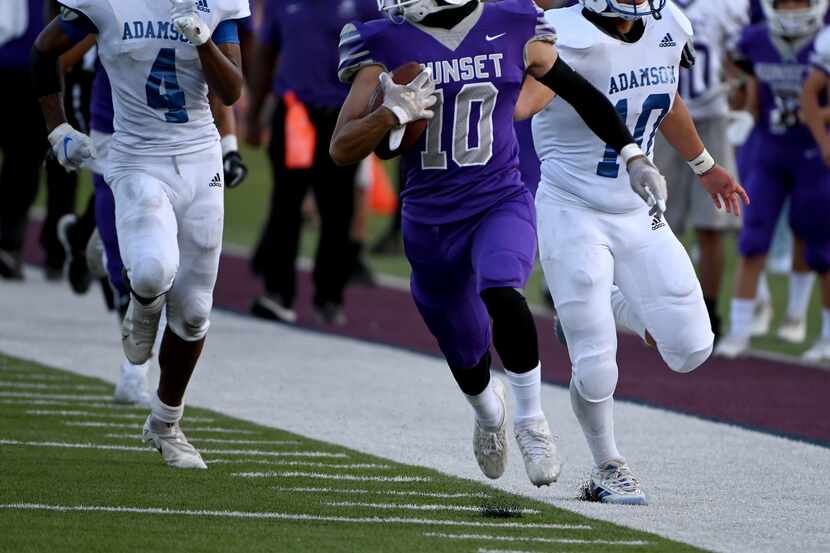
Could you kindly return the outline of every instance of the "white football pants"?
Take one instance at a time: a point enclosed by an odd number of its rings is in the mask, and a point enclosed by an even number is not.
[[[655,341],[661,355],[670,368],[678,372],[690,372],[703,363],[711,353],[714,339],[700,285],[693,266],[683,246],[663,220],[654,220],[646,207],[629,213],[611,214],[564,203],[549,196],[541,187],[536,198],[541,265],[566,336],[575,385],[580,395],[590,402],[599,403],[612,397],[617,384],[618,372],[616,361],[617,338],[615,320],[611,302],[611,288],[615,283]]]
[[[209,148],[196,153],[172,156],[137,156],[111,150],[108,158],[106,180],[113,190],[116,213],[116,226],[121,254],[133,292],[142,298],[153,298],[166,293],[166,310],[168,325],[182,339],[193,341],[201,339],[207,332],[221,249],[224,212],[224,178],[221,147],[218,141]]]

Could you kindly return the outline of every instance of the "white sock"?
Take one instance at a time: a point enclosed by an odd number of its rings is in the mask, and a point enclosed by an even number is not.
[[[730,330],[730,334],[735,336],[750,337],[751,330],[755,300],[751,299],[745,299],[733,298],[731,302],[730,315],[731,325]]]
[[[824,308],[822,311],[822,339],[830,340],[830,309]]]
[[[596,466],[601,466],[608,461],[614,459],[624,460],[617,447],[614,435],[613,398],[597,403],[589,402],[581,396],[572,380],[570,386],[570,395],[573,410],[581,426]]]
[[[756,297],[758,303],[766,305],[771,303],[771,295],[768,283],[768,279],[766,273],[762,272],[759,277],[757,292]]]
[[[147,375],[150,366],[150,362],[149,360],[143,364],[139,365],[132,364],[130,361],[125,358],[122,364],[122,371],[125,376],[135,376],[143,378]]]
[[[806,316],[815,280],[815,274],[811,272],[802,273],[798,272],[791,272],[789,279],[789,300],[787,312],[787,318],[795,320],[804,320]]]
[[[541,366],[537,365],[533,370],[520,374],[505,370],[506,377],[511,387],[515,401],[515,411],[513,415],[514,424],[518,424],[533,419],[544,419],[544,414],[541,407]]]
[[[499,427],[505,415],[502,402],[495,392],[493,379],[492,377],[484,391],[480,395],[473,396],[465,394],[465,396],[474,410],[476,418],[480,425],[487,430],[494,430]]]
[[[152,399],[151,404],[151,410],[153,418],[164,423],[174,424],[180,421],[183,416],[184,404],[175,407],[167,405],[159,398],[157,392]]]
[[[645,326],[631,304],[615,284],[611,290],[611,302],[615,320],[645,340]]]

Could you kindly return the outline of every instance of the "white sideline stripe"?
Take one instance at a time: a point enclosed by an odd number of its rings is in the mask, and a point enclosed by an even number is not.
[[[127,446],[112,444],[77,443],[57,442],[40,442],[0,439],[0,446],[52,447],[57,448],[110,450],[121,451],[155,451],[149,447]],[[347,454],[316,451],[302,451],[268,452],[253,450],[227,450],[201,449],[200,453],[209,454],[242,455],[259,456],[288,457],[340,458],[347,458]]]
[[[347,502],[324,502],[324,505],[335,507],[354,507],[385,510],[393,510],[397,509],[406,510],[443,511],[474,512],[482,512],[483,506],[442,504],[413,504],[379,503]],[[538,514],[541,512],[535,509],[524,508],[522,509],[509,509],[510,512],[525,514]]]
[[[322,479],[351,481],[370,482],[429,482],[433,479],[429,477],[409,476],[368,476],[344,474],[334,474],[307,472],[243,472],[231,474],[233,476],[247,478],[289,478],[302,477]]]
[[[74,380],[67,376],[47,374],[45,373],[31,373],[23,371],[11,371],[0,368],[0,373],[1,371],[4,378],[11,378],[17,381],[24,382],[28,379],[38,381],[59,381],[70,382]]]
[[[146,413],[148,408],[126,404],[119,404],[112,401],[106,403],[102,402],[85,402],[83,403],[58,400],[36,399],[0,399],[0,405],[18,405],[41,406],[66,406],[90,408],[124,411],[133,411],[139,413]]]
[[[295,440],[244,440],[232,439],[210,438],[190,437],[190,441],[205,443],[225,444],[248,445],[300,445],[302,442]],[[123,434],[105,434],[105,437],[117,439],[141,439],[141,435]],[[197,427],[188,431],[201,431]]]
[[[476,534],[450,534],[446,533],[426,532],[423,536],[445,539],[491,541],[516,542],[549,543],[554,544],[579,545],[608,545],[631,546],[645,546],[650,545],[650,542],[638,540],[592,540],[565,538],[527,537],[518,537]]]
[[[0,398],[15,398],[38,399],[44,399],[63,400],[72,402],[97,401],[101,401],[112,400],[112,395],[83,395],[51,394],[0,391]]]
[[[33,383],[18,381],[0,381],[0,387],[26,389],[44,390],[57,389],[69,390],[90,391],[107,391],[111,388],[105,386],[99,385],[60,384]]]
[[[92,421],[64,421],[62,425],[73,427],[96,428],[129,429],[140,428],[141,424],[138,420],[134,423],[115,423]],[[218,427],[187,427],[188,434],[195,432],[219,433],[238,434],[255,434],[255,431],[245,430],[241,430]],[[142,415],[142,419],[147,418]]]
[[[272,461],[257,459],[211,459],[204,461],[208,464],[259,464],[273,466],[293,466],[317,468],[356,469],[392,469],[392,465],[375,464],[369,463],[344,464],[295,461]]]
[[[476,553],[542,553],[540,552],[536,552],[524,550],[502,549],[495,549],[479,548]]]
[[[385,495],[390,496],[424,497],[448,499],[463,498],[486,498],[490,495],[483,492],[459,493],[424,492],[401,490],[379,490],[357,489],[330,488],[322,487],[273,487],[272,489],[283,492],[312,493],[361,494]]]
[[[314,515],[298,513],[227,511],[194,510],[111,506],[83,505],[71,506],[28,503],[12,503],[10,504],[0,504],[0,509],[13,510],[35,510],[59,512],[95,512],[144,514],[169,516],[174,515],[254,519],[268,519],[305,522],[310,521],[368,524],[407,524],[431,526],[444,526],[534,529],[591,530],[588,525],[500,523],[472,521],[442,520],[396,517],[351,517]]]
[[[100,413],[76,410],[27,410],[26,414],[37,416],[59,416],[72,417],[76,416],[83,417],[100,418],[145,419],[147,416],[140,414],[116,414]],[[191,422],[201,422],[210,423],[216,420],[210,417],[203,417],[195,416],[193,417],[185,417],[184,420]]]

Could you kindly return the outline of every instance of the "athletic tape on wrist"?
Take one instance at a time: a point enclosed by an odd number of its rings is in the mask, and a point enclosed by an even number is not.
[[[632,158],[641,156],[646,157],[640,146],[634,143],[630,143],[624,147],[620,152],[620,155],[625,165],[628,166],[628,164]]]
[[[691,169],[699,176],[704,174],[711,170],[716,164],[715,160],[705,148],[700,155],[693,159],[687,162]]]

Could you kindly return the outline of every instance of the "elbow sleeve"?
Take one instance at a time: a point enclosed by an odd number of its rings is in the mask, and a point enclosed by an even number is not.
[[[583,77],[572,69],[564,60],[558,58],[549,72],[542,77],[539,81],[552,90],[564,100],[571,104],[590,129],[602,140],[619,153],[626,145],[636,142],[627,128],[614,107],[602,92],[597,89]]]
[[[58,65],[58,57],[54,55],[42,52],[35,45],[31,52],[32,83],[36,97],[40,98],[61,92],[62,88]]]

